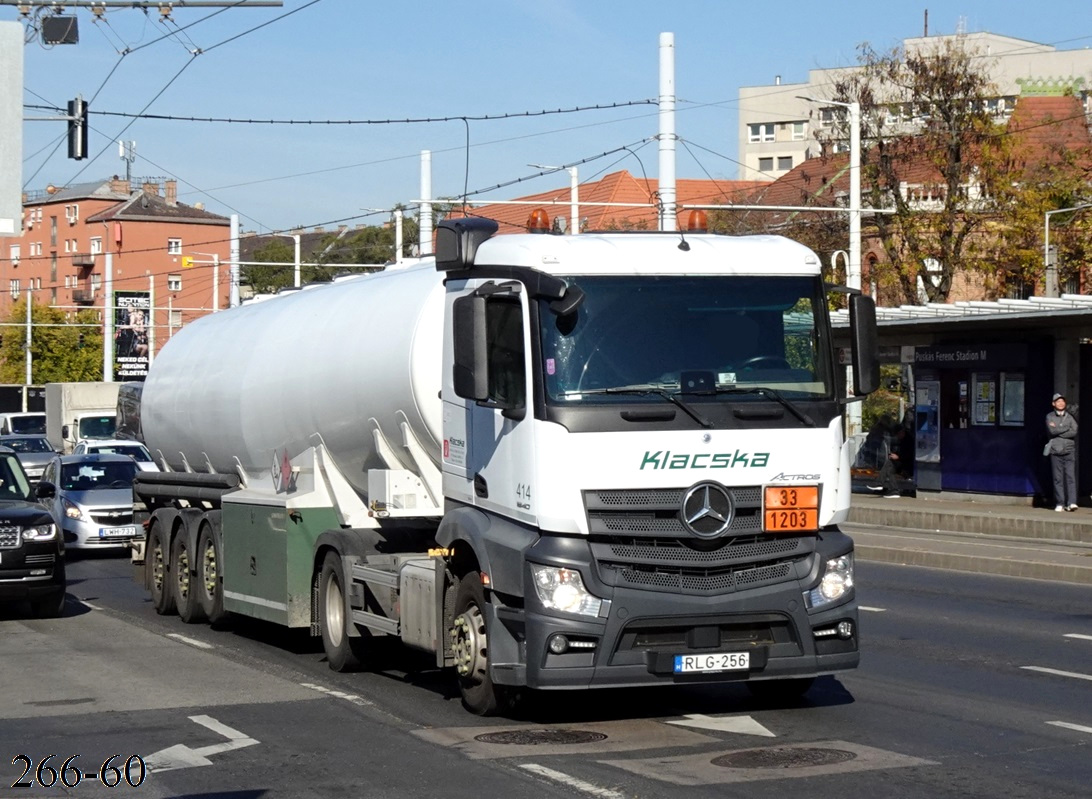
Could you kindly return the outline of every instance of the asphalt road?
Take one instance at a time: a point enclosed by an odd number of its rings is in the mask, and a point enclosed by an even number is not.
[[[0,608],[0,796],[228,796],[484,797],[744,797],[767,789],[803,796],[872,797],[1087,797],[1092,780],[1092,598],[1087,587],[866,563],[857,564],[864,648],[861,668],[850,674],[821,680],[803,700],[773,706],[756,702],[742,685],[534,695],[515,719],[478,719],[463,711],[450,678],[409,655],[393,652],[383,673],[340,675],[329,670],[315,640],[264,624],[235,621],[220,631],[154,614],[125,559],[99,555],[70,562],[70,602],[62,620],[26,620],[14,608]],[[32,763],[24,780],[47,782],[72,755],[83,776],[78,785],[9,789]],[[125,762],[137,754],[150,769],[137,788],[125,783]],[[139,783],[139,761],[131,760],[128,777]],[[98,769],[115,754],[102,776],[116,787],[102,786]]]

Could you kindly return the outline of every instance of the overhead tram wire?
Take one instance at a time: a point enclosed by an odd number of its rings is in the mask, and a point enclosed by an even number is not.
[[[217,117],[203,117],[109,111],[99,111],[91,112],[100,115],[159,121],[171,121],[232,124],[318,126],[323,125],[338,126],[416,124],[428,124],[461,121],[494,121],[521,118],[571,114],[589,111],[605,110],[644,105],[657,105],[657,100],[643,99],[585,106],[533,111],[509,112],[498,114],[472,115],[463,114],[439,117],[419,117],[372,119],[317,120],[313,119],[249,119]],[[210,47],[201,52],[209,52]]]
[[[306,4],[219,42],[205,49],[193,51],[191,57],[160,91],[141,109],[142,114],[168,89],[194,61],[197,56],[218,48],[283,19],[316,4],[322,0],[312,0]],[[69,180],[70,184],[102,155],[110,145],[100,150],[93,158],[88,159],[86,164]],[[122,137],[127,130],[135,123],[136,119],[132,119],[118,134],[111,138],[111,144]],[[219,13],[229,9],[225,8],[212,13],[192,24],[197,24]],[[141,46],[129,52],[134,52],[161,40],[159,39]],[[101,85],[95,96],[102,90]],[[114,73],[113,69],[107,79]],[[128,53],[122,54],[123,59]]]

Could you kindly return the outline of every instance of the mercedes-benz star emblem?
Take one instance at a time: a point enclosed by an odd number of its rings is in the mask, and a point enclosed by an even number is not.
[[[703,538],[714,538],[724,533],[731,525],[734,512],[734,504],[726,489],[718,483],[710,482],[701,482],[690,488],[684,495],[681,510],[681,519],[684,527],[696,536]]]

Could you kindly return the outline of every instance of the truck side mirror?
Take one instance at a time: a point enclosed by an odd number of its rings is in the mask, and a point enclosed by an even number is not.
[[[872,298],[861,294],[851,294],[849,298],[849,312],[852,358],[852,377],[855,396],[863,396],[873,392],[879,387],[880,377],[878,346],[878,338],[875,303]]]
[[[453,304],[453,337],[454,343],[453,380],[455,394],[463,399],[482,401],[488,399],[489,393],[487,346],[486,297],[468,294],[455,300]]]
[[[69,425],[63,425],[61,429],[61,437],[64,441],[69,439]]]

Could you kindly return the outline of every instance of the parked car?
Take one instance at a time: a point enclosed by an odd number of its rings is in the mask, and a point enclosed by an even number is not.
[[[44,434],[32,435],[13,434],[11,435],[0,435],[0,446],[8,447],[15,452],[27,475],[32,484],[36,484],[40,479],[45,467],[56,453]]]
[[[134,522],[132,483],[139,466],[130,456],[111,454],[56,455],[46,467],[41,481],[56,487],[50,507],[54,520],[62,532],[66,546],[78,549],[123,548],[142,531]]]
[[[52,500],[53,486],[40,484],[36,498],[15,451],[0,446],[0,603],[29,601],[32,612],[39,617],[58,617],[63,612],[66,584],[63,539],[48,508],[37,499]]]
[[[130,457],[137,462],[142,471],[161,471],[148,450],[140,441],[115,439],[113,440],[91,440],[79,442],[73,450],[73,454],[122,454]]]

